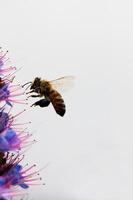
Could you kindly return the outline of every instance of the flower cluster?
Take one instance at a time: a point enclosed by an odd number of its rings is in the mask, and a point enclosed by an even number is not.
[[[15,103],[25,103],[25,101],[18,98],[23,95],[22,87],[19,85],[13,85],[14,76],[16,68],[8,65],[9,60],[7,57],[7,51],[5,54],[1,49],[0,56],[0,200],[10,200],[17,195],[21,195],[21,189],[25,190],[29,188],[30,184],[31,186],[37,183],[32,181],[37,181],[41,179],[38,176],[38,171],[34,170],[35,165],[28,167],[28,163],[24,166],[20,164],[24,157],[21,153],[21,149],[26,147],[30,145],[36,141],[30,139],[32,135],[28,132],[27,128],[23,127],[23,124],[17,123],[17,117],[25,111],[19,113],[12,117],[11,110]]]

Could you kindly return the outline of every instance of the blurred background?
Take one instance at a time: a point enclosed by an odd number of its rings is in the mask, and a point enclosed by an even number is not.
[[[9,56],[13,65],[23,68],[17,72],[15,81],[23,84],[34,79],[37,76],[50,80],[63,76],[72,75],[76,76],[75,85],[70,91],[62,94],[66,103],[67,108],[67,112],[64,118],[59,117],[55,112],[52,106],[45,108],[30,108],[30,106],[35,100],[31,99],[28,106],[17,105],[15,109],[22,110],[26,107],[27,112],[20,117],[24,121],[33,121],[29,127],[35,138],[38,142],[29,149],[26,153],[26,157],[24,162],[36,163],[39,170],[46,166],[40,173],[46,186],[32,186],[30,192],[30,199],[49,200],[120,200],[131,199],[133,195],[132,189],[133,169],[133,96],[133,11],[132,13],[133,1],[113,0],[109,1],[103,0],[95,0],[91,1],[83,0],[51,0],[47,1],[43,0],[0,0],[0,45],[5,50],[9,49]]]

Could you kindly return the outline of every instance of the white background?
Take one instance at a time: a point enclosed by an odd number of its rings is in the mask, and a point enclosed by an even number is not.
[[[63,94],[67,107],[67,112],[64,118],[58,117],[51,106],[43,109],[35,108],[30,109],[30,104],[35,101],[31,100],[26,108],[27,109],[26,120],[32,121],[31,130],[38,141],[27,153],[27,161],[37,163],[39,169],[48,163],[50,164],[40,173],[46,185],[31,188],[30,198],[42,200],[117,200],[133,199],[133,193],[132,187],[133,183],[133,10],[133,5],[132,1],[114,0],[109,1],[103,0],[66,0],[68,1],[60,0],[0,0],[0,44],[5,50],[9,48],[9,55],[14,65],[23,69],[16,74],[16,81],[23,83],[33,80],[36,75],[51,80],[66,75],[73,75],[76,77],[75,86],[70,92]],[[17,109],[23,109],[24,106],[19,105]]]

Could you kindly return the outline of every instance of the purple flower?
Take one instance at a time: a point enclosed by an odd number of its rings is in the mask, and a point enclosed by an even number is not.
[[[0,115],[0,133],[4,131],[8,125],[10,117],[9,119],[9,117],[8,113],[4,112],[4,110],[1,110]]]
[[[12,193],[11,189],[3,188],[1,186],[0,191],[0,200],[11,200],[12,197],[9,195]]]
[[[8,59],[7,55],[8,51],[4,52],[1,50],[0,55],[0,75],[2,75],[6,73],[8,73],[16,69],[16,68],[12,66],[8,66],[9,57]]]
[[[2,50],[0,53],[0,102],[4,102],[9,105],[12,106],[12,103],[24,103],[25,105],[25,98],[24,100],[20,99],[15,99],[17,95],[18,97],[25,93],[22,91],[22,87],[19,85],[13,85],[12,83],[15,77],[14,75],[16,68],[11,66],[8,66],[9,58],[7,58],[7,56],[8,50],[5,54]],[[10,74],[8,73],[11,72]]]
[[[28,166],[27,164],[24,168],[23,166],[19,164],[22,159],[23,161],[24,155],[21,159],[19,156],[19,153],[17,156],[11,155],[8,153],[6,155],[3,153],[1,153],[0,156],[0,189],[9,189],[13,186],[19,186],[24,189],[30,188],[28,187],[31,185],[37,184],[33,182],[36,181],[40,180],[41,179],[35,176],[38,176],[38,171],[32,171],[36,166],[37,165],[30,166],[32,167],[26,167]]]
[[[29,134],[28,130],[20,126],[24,124],[15,124],[16,118],[18,116],[24,112],[25,111],[23,111],[19,113],[15,116],[8,115],[10,114],[3,111],[5,110],[3,108],[0,113],[0,152],[4,152],[11,151],[22,150],[20,149],[28,146],[36,142],[34,141],[36,140],[29,141],[31,140],[29,140],[32,135],[33,134]],[[19,129],[14,127],[18,125],[21,127]]]
[[[29,140],[32,135],[28,132],[27,128],[23,127],[24,124],[18,123],[16,118],[25,111],[19,113],[14,116],[11,115],[10,112],[15,102],[16,103],[27,104],[25,99],[20,99],[24,93],[23,89],[19,84],[14,86],[13,81],[15,77],[16,70],[17,69],[9,64],[9,59],[7,56],[8,50],[5,54],[1,49],[0,54],[0,200],[13,200],[13,198],[17,196],[21,199],[28,199],[27,193],[22,193],[22,188],[24,192],[29,186],[34,185],[40,185],[37,181],[41,179],[37,176],[39,171],[34,170],[35,165],[28,167],[28,163],[24,166],[20,164],[24,157],[17,152],[22,148],[27,147],[35,142],[35,140],[31,141]],[[12,154],[11,155],[10,151],[18,153]],[[9,110],[9,112],[6,111]]]
[[[27,195],[22,193],[23,192],[18,189],[16,189],[12,187],[10,188],[6,189],[8,188],[0,188],[0,200],[12,200],[13,198],[14,197],[19,196],[20,197],[19,200],[22,200],[24,196],[28,196]]]
[[[17,135],[15,131],[11,128],[9,128],[5,130],[0,136],[0,151],[3,152],[18,150],[22,149],[21,148],[21,140]]]
[[[10,106],[12,106],[12,103],[14,103],[27,104],[25,100],[26,99],[16,99],[16,97],[20,97],[19,98],[24,94],[24,91],[23,91],[21,86],[19,85],[13,85],[12,82],[12,78],[10,79],[4,78],[0,78],[0,102],[6,102],[4,103]]]

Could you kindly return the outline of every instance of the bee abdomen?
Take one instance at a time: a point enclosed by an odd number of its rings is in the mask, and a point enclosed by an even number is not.
[[[66,109],[64,101],[62,97],[57,91],[53,90],[51,90],[49,96],[51,102],[57,114],[58,114],[63,117],[65,113]]]

